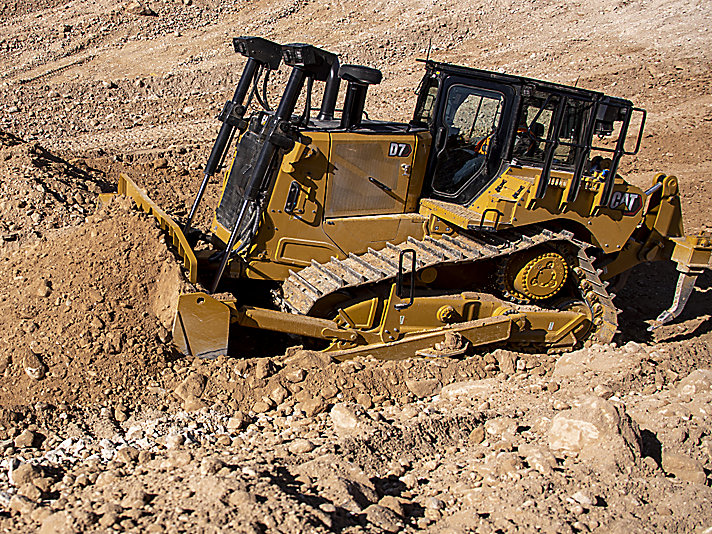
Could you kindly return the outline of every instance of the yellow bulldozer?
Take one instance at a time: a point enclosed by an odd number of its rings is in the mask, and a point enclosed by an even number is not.
[[[638,152],[647,113],[627,100],[576,87],[427,60],[412,118],[408,123],[370,120],[365,110],[368,87],[381,82],[381,71],[364,66],[340,64],[338,56],[306,43],[282,45],[257,37],[234,38],[235,50],[247,59],[235,93],[218,116],[222,124],[189,216],[179,222],[165,213],[125,175],[120,178],[119,193],[131,196],[140,208],[154,215],[169,233],[195,291],[179,297],[173,332],[174,345],[183,353],[209,358],[227,353],[231,326],[294,334],[341,359],[368,354],[385,359],[462,354],[483,347],[504,346],[519,350],[564,351],[590,342],[609,343],[617,330],[617,311],[611,300],[632,267],[642,262],[667,259],[677,263],[679,276],[673,304],[652,323],[651,329],[674,319],[682,311],[700,273],[709,267],[712,240],[709,235],[687,236],[683,230],[677,178],[658,173],[646,191],[627,183],[617,172],[622,157]],[[237,147],[222,180],[221,194],[208,233],[190,227],[209,180],[217,174],[234,138]],[[275,110],[268,103],[269,75],[284,63],[290,74]]]

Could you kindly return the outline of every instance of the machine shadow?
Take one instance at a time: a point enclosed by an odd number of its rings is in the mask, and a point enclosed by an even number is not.
[[[674,263],[668,262],[655,262],[640,265],[634,268],[626,285],[619,291],[614,300],[614,304],[621,310],[618,317],[618,325],[620,332],[616,339],[621,343],[632,341],[641,343],[655,341],[681,341],[712,332],[712,272],[706,271],[698,277],[696,287],[681,315],[675,320],[674,325],[702,317],[701,322],[688,326],[685,332],[660,336],[647,331],[649,321],[653,320],[672,304],[678,276]]]

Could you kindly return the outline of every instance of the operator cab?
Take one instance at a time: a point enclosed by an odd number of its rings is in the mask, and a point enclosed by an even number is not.
[[[552,169],[573,173],[568,201],[573,201],[577,196],[582,176],[598,172],[606,182],[604,197],[610,193],[621,156],[637,152],[645,119],[645,111],[633,108],[631,101],[607,96],[601,93],[522,77],[502,74],[426,60],[426,73],[421,83],[412,125],[416,127],[427,127],[432,133],[433,143],[425,177],[425,195],[463,205],[469,204],[510,166],[526,166],[541,169],[536,191],[537,198],[544,197]],[[643,113],[636,148],[627,152],[624,143],[633,110]],[[617,140],[594,143],[594,135],[601,141],[616,132]],[[592,152],[601,154],[592,158]]]

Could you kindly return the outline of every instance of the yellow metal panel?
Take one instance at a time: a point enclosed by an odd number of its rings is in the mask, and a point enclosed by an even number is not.
[[[322,229],[324,197],[326,188],[326,177],[329,167],[328,156],[330,139],[327,132],[311,132],[303,135],[294,150],[284,155],[276,176],[272,194],[265,209],[260,226],[252,247],[246,257],[247,267],[245,275],[250,279],[282,280],[289,276],[289,270],[298,270],[307,265],[311,258],[327,262],[330,256],[342,254]],[[284,211],[290,188],[295,181],[299,188],[294,212],[289,213]]]
[[[297,266],[308,266],[312,259],[320,263],[328,262],[331,257],[335,255],[339,255],[339,250],[333,244],[321,241],[314,241],[289,237],[284,237],[279,239],[274,259],[275,261]]]
[[[594,242],[606,252],[615,252],[621,250],[634,229],[643,218],[642,204],[644,197],[642,190],[625,182],[620,178],[616,179],[613,191],[621,196],[626,194],[639,197],[641,201],[641,209],[632,214],[625,214],[623,210],[609,207],[598,207],[597,197],[602,189],[602,182],[586,177],[577,199],[572,203],[565,202],[564,196],[573,173],[561,171],[552,171],[550,183],[545,196],[541,199],[534,199],[534,185],[539,177],[541,170],[533,167],[510,167],[478,196],[468,208],[477,213],[482,213],[486,210],[497,210],[502,213],[502,223],[506,226],[521,226],[546,222],[554,219],[571,221],[590,232]]]
[[[420,214],[399,214],[397,215],[383,215],[368,217],[348,217],[328,219],[325,223],[325,230],[329,236],[342,250],[358,254],[366,252],[369,246],[377,249],[383,247],[387,241],[398,243],[404,241],[409,236],[419,239],[424,236],[424,223],[428,220]]]
[[[337,217],[399,213],[404,213],[416,145],[415,134],[374,134],[343,132],[331,133],[330,168],[325,210],[325,217]]]

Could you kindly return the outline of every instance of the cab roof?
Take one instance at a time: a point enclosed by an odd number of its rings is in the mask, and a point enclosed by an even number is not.
[[[420,60],[416,60],[425,63],[428,71],[441,72],[471,78],[491,81],[520,87],[529,86],[547,92],[564,94],[587,100],[598,100],[624,107],[633,107],[633,103],[626,99],[610,96],[600,92],[536,79],[522,76],[495,72],[430,60]]]

